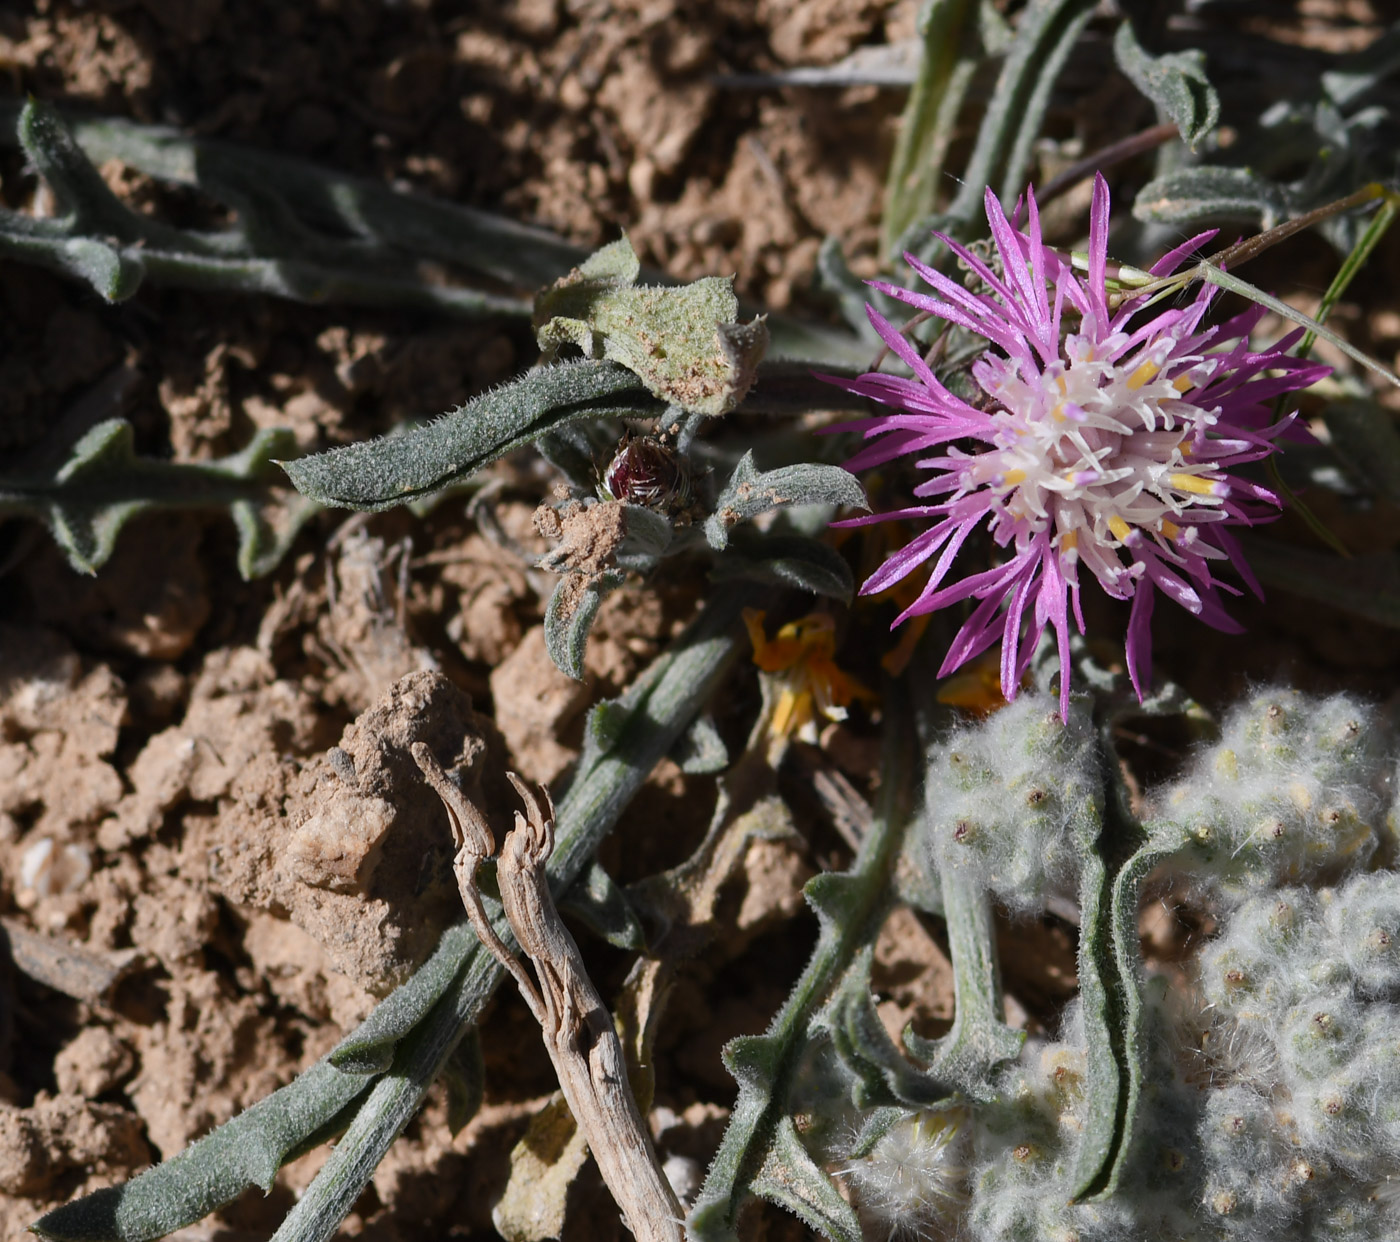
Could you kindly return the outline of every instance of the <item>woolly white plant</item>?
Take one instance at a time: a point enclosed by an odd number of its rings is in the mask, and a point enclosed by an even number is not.
[[[935,1240],[956,1238],[967,1197],[967,1159],[969,1152],[969,1112],[963,1107],[918,1110],[897,1122],[878,1140],[868,1155],[847,1161],[838,1171],[850,1188],[868,1238]]]
[[[1336,878],[1366,864],[1378,844],[1383,808],[1381,793],[1390,775],[1374,710],[1343,693],[1320,699],[1289,688],[1269,687],[1253,693],[1227,716],[1219,742],[1202,752],[1186,776],[1158,794],[1149,805],[1150,830],[1166,839],[1183,838],[1182,865],[1219,897],[1233,903],[1264,887]]]
[[[1400,1173],[1400,971],[1396,971],[1389,946],[1400,937],[1400,873],[1385,871],[1356,877],[1336,891],[1291,889],[1259,895],[1238,907],[1199,961],[1199,981],[1204,1002],[1217,1017],[1203,1053],[1213,1060],[1212,1047],[1231,1050],[1205,1096],[1198,1135],[1206,1173],[1201,1203],[1223,1235],[1261,1239],[1296,1237],[1394,1238],[1400,1230],[1400,1214],[1386,1220],[1380,1209]],[[1231,1048],[1237,1040],[1252,1047],[1269,1072],[1242,1072]]]
[[[1400,1237],[1400,871],[1361,869],[1395,861],[1382,799],[1394,763],[1378,715],[1352,698],[1267,689],[1252,695],[1226,719],[1220,741],[1202,752],[1183,778],[1150,797],[1149,850],[1165,844],[1171,868],[1189,870],[1199,902],[1218,924],[1181,975],[1147,981],[1135,1055],[1144,1058],[1135,1118],[1111,1196],[1077,1199],[1080,1148],[1091,1128],[1085,1024],[1078,1001],[1067,1007],[1058,1041],[1033,1040],[994,1079],[989,1100],[938,1112],[910,1111],[860,1160],[847,1156],[839,1171],[870,1239],[908,1237],[978,1242],[1393,1242]],[[1087,715],[1078,704],[1065,724],[1044,696],[1026,694],[985,723],[961,729],[931,753],[924,835],[919,846],[936,869],[989,891],[1015,912],[1034,911],[1051,895],[1072,892],[1084,840],[1093,841],[1102,815],[1100,752]]]
[[[964,727],[934,749],[929,758],[928,813],[922,821],[935,872],[949,870],[994,894],[1011,912],[1023,914],[1042,910],[1047,896],[1074,896],[1078,869],[1076,841],[1096,835],[1102,815],[1100,760],[1095,735],[1084,699],[1073,700],[1066,720],[1061,719],[1057,703],[1043,694],[1026,693],[982,724]]]

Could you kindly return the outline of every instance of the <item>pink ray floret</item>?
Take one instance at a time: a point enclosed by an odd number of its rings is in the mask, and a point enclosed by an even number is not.
[[[919,505],[846,523],[922,518],[934,523],[888,559],[861,588],[867,594],[885,590],[931,560],[935,564],[919,596],[895,622],[963,601],[976,602],[946,655],[942,676],[1001,641],[1001,690],[1013,699],[1047,624],[1056,634],[1061,666],[1061,710],[1068,711],[1070,617],[1083,633],[1079,575],[1085,568],[1111,597],[1132,601],[1126,641],[1127,669],[1140,699],[1150,679],[1150,617],[1158,590],[1214,628],[1238,631],[1221,603],[1220,592],[1240,593],[1213,575],[1227,561],[1250,589],[1260,593],[1230,529],[1276,518],[1281,501],[1272,491],[1233,472],[1270,455],[1288,422],[1273,422],[1273,399],[1315,383],[1329,369],[1288,355],[1297,333],[1258,353],[1247,340],[1264,311],[1257,307],[1215,327],[1201,326],[1216,289],[1206,284],[1191,304],[1144,312],[1129,299],[1110,311],[1106,286],[1109,194],[1101,175],[1094,184],[1086,276],[1043,244],[1035,195],[1028,193],[1028,231],[1014,229],[989,189],[985,206],[1001,272],[946,236],[938,235],[981,282],[975,292],[909,256],[905,258],[934,294],[875,283],[885,294],[987,339],[988,348],[970,367],[986,408],[970,405],[945,388],[909,341],[871,306],[867,311],[881,337],[912,371],[912,378],[876,373],[831,381],[899,411],[855,423],[870,443],[847,464],[853,472],[911,455],[930,476],[914,489]],[[957,578],[954,567],[966,541],[984,526],[1002,552],[990,568]],[[1166,273],[1206,235],[1166,255],[1153,274]]]

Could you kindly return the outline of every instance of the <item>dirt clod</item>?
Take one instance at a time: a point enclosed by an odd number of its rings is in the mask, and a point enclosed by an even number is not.
[[[389,991],[429,954],[446,923],[457,916],[457,894],[451,873],[451,838],[438,799],[423,782],[408,748],[416,741],[427,743],[452,778],[478,800],[487,746],[484,729],[465,694],[439,673],[427,671],[404,676],[343,732],[336,761],[320,756],[303,765],[265,755],[242,772],[232,790],[237,807],[219,821],[212,846],[220,858],[215,880],[221,892],[239,907],[284,914],[320,944],[337,970],[377,995]],[[355,776],[353,785],[344,778],[351,765]]]

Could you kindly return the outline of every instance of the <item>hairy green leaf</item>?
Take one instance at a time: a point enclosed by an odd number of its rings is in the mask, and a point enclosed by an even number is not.
[[[835,1242],[862,1242],[863,1232],[855,1212],[834,1186],[829,1176],[820,1169],[802,1144],[791,1117],[784,1116],[779,1119],[759,1170],[753,1181],[754,1192],[786,1208],[810,1226]]]
[[[1103,821],[1103,796],[1099,789],[1095,816],[1087,817],[1076,841],[1080,865],[1079,902],[1081,931],[1077,959],[1086,1047],[1085,1095],[1087,1100],[1086,1125],[1071,1181],[1072,1198],[1084,1198],[1097,1185],[1124,1139],[1122,1126],[1131,1051],[1124,1043],[1123,1014],[1133,1001],[1124,993],[1138,989],[1136,972],[1125,977],[1120,973],[1111,905],[1112,876],[1103,856],[1099,834]],[[1083,791],[1081,796],[1093,797],[1092,791]]]
[[[723,770],[731,762],[728,750],[711,716],[699,716],[680,737],[670,753],[670,758],[686,773],[692,775],[709,775]]]
[[[953,1085],[915,1066],[892,1042],[877,1012],[871,992],[870,974],[873,961],[874,945],[866,945],[858,954],[813,1029],[825,1029],[830,1035],[838,1057],[856,1078],[851,1100],[862,1110],[901,1104],[904,1111],[951,1101],[957,1091]]]
[[[581,573],[567,573],[556,585],[547,607],[544,622],[546,648],[551,660],[559,670],[575,680],[582,681],[585,675],[584,661],[587,639],[605,594],[620,585],[624,578],[621,574],[610,572],[591,580]]]
[[[376,1074],[385,1070],[392,1062],[395,1045],[418,1025],[449,988],[476,943],[476,936],[464,919],[445,930],[434,953],[351,1033],[332,1050],[328,1058],[335,1067],[348,1074]]]
[[[275,428],[259,431],[241,453],[209,463],[173,463],[137,457],[131,423],[113,418],[90,428],[56,469],[38,450],[22,456],[0,478],[0,513],[22,513],[44,522],[76,571],[93,574],[110,556],[123,525],[138,513],[155,508],[228,508],[239,532],[239,568],[246,579],[265,573],[278,563],[304,523],[320,506],[276,484],[275,455],[294,453],[297,442],[290,431]]]
[[[1187,225],[1203,222],[1239,223],[1267,229],[1288,214],[1286,196],[1280,187],[1246,168],[1204,165],[1175,171],[1152,181],[1140,189],[1134,201],[1133,214],[1139,221]]]
[[[1017,28],[979,130],[974,148],[960,176],[960,189],[943,216],[943,223],[957,235],[982,219],[984,191],[994,185],[1003,204],[1010,205],[1024,192],[1034,144],[1041,137],[1043,120],[1054,83],[1095,8],[1094,0],[1031,0],[1020,12]],[[929,240],[921,235],[928,221],[915,224],[905,240],[907,248],[920,252],[929,248]]]
[[[854,579],[848,562],[829,545],[805,536],[780,534],[760,535],[740,528],[731,534],[725,554],[717,560],[710,576],[716,582],[744,579],[803,590],[849,603],[854,593]]]
[[[635,952],[645,949],[646,937],[638,917],[626,895],[603,867],[594,859],[558,905],[560,909],[578,919],[589,930],[616,948]]]
[[[939,1040],[928,1040],[907,1029],[903,1039],[911,1054],[927,1064],[929,1074],[971,1100],[989,1100],[996,1097],[991,1075],[997,1067],[1018,1056],[1027,1035],[1005,1024],[990,895],[977,886],[967,884],[963,878],[945,873],[940,877],[955,989],[955,1017],[951,1031]]]
[[[289,1085],[267,1097],[177,1155],[121,1186],[101,1190],[51,1211],[31,1227],[41,1237],[70,1242],[147,1242],[195,1222],[255,1184],[268,1191],[279,1167],[308,1138],[339,1119],[369,1088],[369,1079],[341,1074],[324,1059]]]
[[[757,365],[768,344],[768,331],[761,318],[743,326],[736,322],[739,309],[730,278],[709,277],[678,287],[636,285],[641,265],[625,234],[537,296],[534,318],[539,345],[549,356],[565,343],[578,347],[586,357],[616,361],[635,373],[656,397],[685,411],[714,416],[727,413],[741,401],[754,381]]]
[[[120,301],[134,294],[144,276],[162,284],[268,294],[316,304],[331,301],[431,309],[457,315],[524,314],[528,309],[522,299],[447,285],[419,276],[410,257],[375,240],[345,239],[311,229],[255,167],[191,180],[238,211],[238,225],[222,233],[202,233],[168,226],[124,205],[105,184],[65,120],[56,111],[31,99],[18,115],[17,135],[23,150],[53,191],[62,213],[53,219],[38,219],[0,208],[0,252],[83,279],[108,301]],[[117,125],[108,137],[131,133]]]
[[[1094,1198],[1107,1200],[1118,1192],[1130,1149],[1128,1139],[1137,1132],[1139,1107],[1145,1082],[1151,1033],[1144,1029],[1147,1013],[1142,982],[1142,962],[1139,938],[1139,896],[1142,884],[1153,869],[1183,843],[1184,832],[1177,838],[1171,825],[1149,826],[1149,840],[1126,861],[1113,880],[1108,919],[1111,934],[1114,969],[1122,982],[1123,1007],[1117,1018],[1122,1024],[1125,1057],[1123,1095],[1118,1104],[1120,1141],[1110,1163],[1100,1177]]]
[[[1157,106],[1160,111],[1176,125],[1185,144],[1194,151],[1198,142],[1214,129],[1219,120],[1220,102],[1206,75],[1204,53],[1195,49],[1152,56],[1140,45],[1131,21],[1125,20],[1120,25],[1114,39],[1114,55],[1119,67],[1134,85]]]
[[[705,524],[705,534],[711,546],[717,550],[726,548],[731,528],[775,508],[797,504],[825,504],[869,509],[862,485],[843,467],[814,463],[804,463],[759,473],[750,450],[741,458],[716,502],[715,511]]]
[[[485,1070],[481,1041],[478,1031],[473,1029],[464,1036],[445,1064],[443,1074],[448,1093],[448,1111],[447,1120],[449,1131],[454,1138],[479,1110],[484,1098]]]
[[[602,417],[641,417],[660,413],[661,406],[626,368],[612,362],[582,362],[543,367],[478,397],[436,421],[380,439],[353,444],[282,464],[297,490],[323,504],[370,511],[390,508],[436,491],[472,473],[511,450],[575,420]]]

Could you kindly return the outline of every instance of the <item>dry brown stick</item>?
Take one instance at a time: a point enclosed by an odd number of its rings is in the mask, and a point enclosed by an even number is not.
[[[513,774],[507,774],[526,806],[526,815],[516,812],[514,829],[506,836],[497,865],[497,880],[507,921],[536,972],[534,981],[492,928],[476,884],[476,869],[494,850],[494,839],[480,811],[449,781],[426,745],[415,743],[412,755],[447,809],[457,849],[454,870],[467,915],[482,942],[513,976],[540,1027],[563,1094],[631,1233],[642,1242],[684,1242],[683,1211],[661,1168],[628,1081],[622,1048],[611,1017],[588,976],[575,941],[561,921],[549,890],[545,865],[554,845],[553,805],[546,790],[532,792]]]
[[[5,951],[4,941],[8,938],[8,951],[18,969],[26,975],[68,996],[94,1004],[105,1004],[116,986],[123,978],[144,965],[150,955],[139,949],[101,951],[69,940],[30,931],[15,919],[0,919],[0,954]]]

